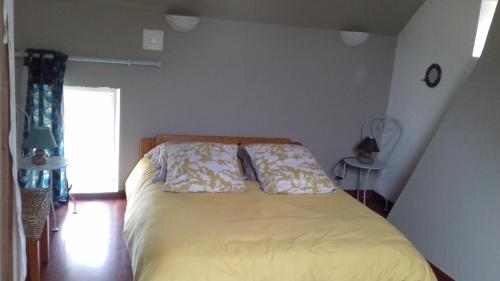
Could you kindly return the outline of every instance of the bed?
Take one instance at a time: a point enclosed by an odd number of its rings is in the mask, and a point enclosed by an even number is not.
[[[250,281],[279,280],[289,281],[302,280],[399,280],[431,281],[436,279],[428,263],[402,234],[383,218],[362,205],[339,188],[334,193],[301,195],[267,194],[260,189],[258,182],[246,181],[248,192],[236,193],[177,193],[161,192],[161,183],[151,183],[156,169],[148,159],[142,158],[133,170],[126,183],[127,205],[125,217],[124,236],[131,258],[135,281],[213,281],[246,280]],[[144,139],[141,144],[141,156],[155,146],[166,141],[197,141],[231,143],[292,143],[289,139],[187,136],[174,136],[163,135],[150,139]]]

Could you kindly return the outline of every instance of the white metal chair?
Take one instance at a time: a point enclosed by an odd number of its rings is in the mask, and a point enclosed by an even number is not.
[[[363,203],[366,204],[366,192],[371,172],[381,171],[380,172],[381,179],[383,179],[387,163],[400,140],[403,132],[401,124],[397,119],[390,117],[386,117],[382,118],[376,118],[363,123],[361,130],[361,140],[368,136],[372,136],[376,138],[380,151],[376,156],[372,164],[365,164],[361,163],[355,158],[348,158],[344,159],[343,172],[343,178],[345,179],[348,167],[352,167],[358,169],[360,178],[358,181],[357,192],[357,198],[359,201],[359,189],[363,169],[365,172],[363,184]],[[387,199],[386,201],[386,209],[387,207]]]

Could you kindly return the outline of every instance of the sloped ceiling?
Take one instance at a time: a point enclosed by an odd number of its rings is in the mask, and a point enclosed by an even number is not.
[[[103,5],[109,5],[134,9],[142,9],[166,12],[236,20],[280,24],[319,28],[364,30],[373,33],[394,35],[399,33],[411,17],[418,9],[425,0],[64,0],[64,2],[72,1],[87,2]]]

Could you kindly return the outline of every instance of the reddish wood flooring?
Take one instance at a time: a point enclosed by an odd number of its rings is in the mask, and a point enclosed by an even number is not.
[[[78,214],[72,214],[72,205],[60,207],[56,211],[60,231],[53,233],[51,239],[49,263],[42,268],[42,281],[126,281],[132,280],[132,274],[129,256],[122,238],[123,224],[123,219],[126,203],[125,199],[110,199],[106,200],[78,200]]]
[[[132,275],[129,256],[122,238],[123,224],[123,219],[126,203],[125,199],[106,199],[102,200],[78,200],[78,214],[72,214],[72,205],[60,207],[56,212],[59,223],[60,231],[52,234],[50,246],[51,250],[49,264],[42,267],[42,281],[88,281],[132,281]],[[379,195],[372,193],[366,205],[376,212],[385,217],[389,214],[385,210],[385,203]],[[452,280],[438,269],[433,267],[439,281],[447,281]]]

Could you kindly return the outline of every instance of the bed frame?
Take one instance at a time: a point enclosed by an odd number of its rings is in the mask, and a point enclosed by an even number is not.
[[[187,142],[208,142],[228,144],[241,144],[264,143],[289,144],[301,144],[297,142],[293,142],[291,139],[285,138],[276,138],[254,137],[243,137],[221,136],[210,136],[188,135],[158,135],[153,138],[145,138],[141,140],[140,149],[140,156],[141,158],[154,147],[160,144],[168,141]]]

